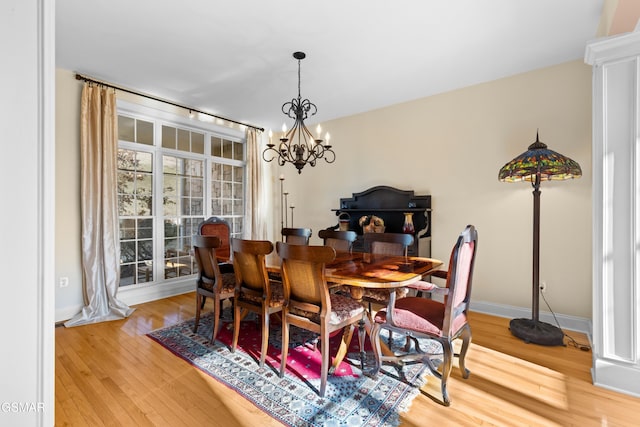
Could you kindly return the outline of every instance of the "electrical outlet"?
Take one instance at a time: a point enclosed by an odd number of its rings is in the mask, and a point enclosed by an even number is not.
[[[542,281],[539,286],[540,292],[545,293],[547,289],[547,285],[546,281]]]
[[[69,285],[69,278],[67,277],[60,277],[59,280],[59,287],[61,288],[68,287]]]

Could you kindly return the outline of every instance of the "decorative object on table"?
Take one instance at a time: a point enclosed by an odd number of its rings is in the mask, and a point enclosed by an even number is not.
[[[242,321],[242,330],[235,353],[229,352],[233,333],[225,326],[233,322],[232,309],[226,308],[223,313],[224,326],[221,330],[215,345],[209,343],[213,323],[210,313],[201,318],[198,333],[193,333],[193,319],[153,331],[148,336],[178,356],[247,399],[259,409],[286,425],[293,426],[304,425],[312,427],[328,425],[380,426],[391,427],[400,425],[399,413],[406,411],[414,398],[420,393],[419,389],[426,380],[432,380],[423,364],[409,364],[400,371],[394,366],[385,366],[376,379],[361,374],[360,368],[359,349],[356,344],[358,340],[354,338],[347,358],[328,379],[326,397],[320,399],[314,389],[318,389],[320,381],[319,372],[316,368],[321,362],[319,349],[315,345],[318,335],[296,328],[291,329],[288,370],[282,380],[277,375],[281,350],[280,323],[273,321],[265,365],[259,368],[261,337],[256,315],[250,314]],[[439,353],[438,344],[432,341],[426,341],[420,345],[430,347],[430,352]],[[399,336],[396,344],[400,349],[404,344],[404,338]],[[337,335],[330,344],[335,348],[339,339]],[[366,348],[371,347],[367,339]]]
[[[364,233],[385,233],[385,227],[384,220],[374,215],[369,215],[367,216],[362,216],[359,220],[359,224],[362,228]]]
[[[415,228],[413,222],[413,213],[408,212],[410,213],[404,213],[404,218],[405,216],[402,232],[408,234],[414,234],[415,232]]]
[[[283,134],[276,149],[272,141],[272,132],[269,130],[269,142],[263,153],[263,159],[269,163],[276,158],[281,166],[287,163],[292,163],[300,173],[305,165],[315,166],[318,159],[324,159],[328,163],[333,163],[335,159],[335,154],[330,143],[330,134],[326,132],[324,145],[321,136],[321,125],[316,127],[317,138],[313,137],[312,133],[308,130],[304,122],[308,117],[316,114],[318,108],[307,99],[302,100],[300,92],[300,68],[301,60],[307,56],[304,52],[296,52],[292,55],[298,62],[298,96],[290,101],[283,104],[282,113],[295,120],[292,128],[288,132],[285,125],[283,125]],[[272,151],[272,157],[268,159],[266,154]]]
[[[349,231],[350,217],[349,213],[344,212],[340,213],[338,218],[339,222],[339,230],[342,231]]]
[[[535,142],[529,146],[527,151],[518,156],[502,167],[499,172],[499,180],[505,182],[515,182],[526,181],[531,182],[533,189],[533,264],[532,287],[532,319],[519,318],[510,320],[510,329],[513,335],[525,341],[543,345],[564,345],[564,333],[559,327],[539,321],[539,302],[540,282],[539,277],[540,243],[540,185],[542,181],[571,179],[580,177],[582,173],[579,164],[573,160],[547,148],[546,144],[539,141],[538,133]]]

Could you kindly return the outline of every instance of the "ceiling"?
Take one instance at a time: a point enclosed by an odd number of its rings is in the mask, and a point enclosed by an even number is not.
[[[56,5],[56,66],[107,82],[267,129],[279,130],[283,123],[292,122],[281,113],[282,104],[298,96],[297,61],[291,56],[294,51],[305,51],[308,57],[301,62],[301,95],[317,105],[318,113],[308,121],[313,124],[569,61],[584,58],[585,44],[596,37],[605,0],[396,0],[330,0],[316,1],[292,0],[179,0],[57,0]]]

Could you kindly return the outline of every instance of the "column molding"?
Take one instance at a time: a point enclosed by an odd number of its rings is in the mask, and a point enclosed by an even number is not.
[[[639,115],[640,95],[640,33],[636,32],[592,42],[586,46],[585,62],[593,66],[593,137],[592,146],[593,168],[592,198],[593,230],[593,361],[592,375],[594,384],[640,397],[640,196],[640,120]]]

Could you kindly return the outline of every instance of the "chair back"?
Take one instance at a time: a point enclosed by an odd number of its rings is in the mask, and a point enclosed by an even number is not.
[[[473,225],[468,225],[459,236],[454,247],[450,258],[449,271],[447,277],[447,288],[449,288],[449,292],[445,298],[445,309],[443,327],[443,333],[450,335],[456,332],[457,327],[456,323],[457,319],[466,319],[471,294],[472,280],[478,237],[477,231]]]
[[[351,252],[353,243],[356,239],[357,235],[355,231],[342,231],[330,230],[324,229],[319,231],[318,236],[319,238],[323,239],[324,245],[329,246],[335,249],[336,251]]]
[[[231,241],[231,245],[233,253],[233,261],[237,287],[242,288],[261,293],[266,291],[268,300],[270,291],[268,275],[266,267],[265,257],[273,251],[273,245],[270,241],[260,240],[245,240],[233,238]]]
[[[209,236],[193,235],[192,240],[194,255],[198,268],[198,282],[200,283],[204,282],[213,286],[218,278],[221,277],[216,255],[216,250],[220,247],[221,243],[220,239],[216,236]]]
[[[277,241],[276,249],[279,256],[282,260],[282,272],[285,303],[289,308],[297,309],[312,313],[327,313],[331,311],[329,292],[325,276],[325,264],[334,260],[336,255],[335,250],[328,246],[293,245]]]
[[[284,239],[285,243],[297,245],[309,245],[309,240],[312,234],[312,230],[308,228],[283,228],[281,233]]]
[[[220,239],[220,246],[216,252],[217,256],[218,262],[229,262],[231,258],[230,243],[230,224],[225,220],[218,217],[211,217],[200,223],[198,227],[198,235],[215,236]]]
[[[414,235],[402,233],[364,233],[364,245],[365,251],[373,254],[377,254],[401,256],[407,256],[408,247],[414,243]]]

